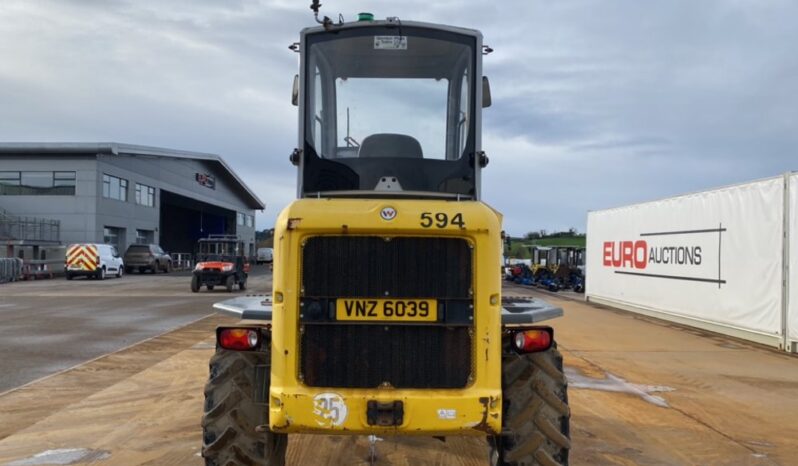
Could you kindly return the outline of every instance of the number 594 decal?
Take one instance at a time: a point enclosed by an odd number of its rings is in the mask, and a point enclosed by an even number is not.
[[[421,227],[426,228],[436,227],[439,228],[445,228],[451,225],[461,228],[465,228],[465,224],[462,213],[456,213],[450,218],[448,213],[440,212],[435,213],[429,212],[423,212],[420,216],[420,223]]]

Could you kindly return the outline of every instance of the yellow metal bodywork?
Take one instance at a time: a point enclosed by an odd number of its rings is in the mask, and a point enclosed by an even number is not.
[[[272,350],[270,393],[270,429],[283,433],[312,432],[331,434],[365,433],[439,435],[482,435],[501,432],[501,317],[500,296],[501,216],[484,203],[473,201],[370,199],[299,199],[280,212],[275,229],[273,293]],[[473,371],[470,384],[464,389],[349,389],[308,387],[303,384],[298,374],[299,328],[298,304],[301,294],[301,247],[306,238],[319,235],[398,236],[452,236],[466,239],[473,247],[473,296],[474,300]],[[404,421],[401,426],[379,427],[368,425],[366,416],[368,400],[384,402],[403,401]],[[449,219],[460,213],[464,222],[464,227],[450,224],[444,228],[422,227],[421,214],[426,213],[446,213]],[[382,219],[381,211],[388,206],[397,212],[393,219]],[[424,355],[408,355],[407,364],[413,364],[413,358]]]

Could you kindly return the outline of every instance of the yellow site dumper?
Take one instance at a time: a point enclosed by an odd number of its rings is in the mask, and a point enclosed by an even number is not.
[[[299,142],[290,159],[298,167],[298,198],[282,211],[275,225],[273,293],[270,297],[239,297],[215,305],[217,310],[243,319],[238,326],[217,328],[217,350],[211,361],[203,424],[203,455],[208,465],[283,465],[288,435],[295,433],[453,436],[466,435],[487,437],[486,465],[566,465],[570,446],[566,381],[552,328],[539,323],[562,315],[562,310],[534,298],[501,299],[502,216],[481,200],[480,175],[488,160],[481,148],[481,110],[490,105],[489,81],[483,76],[482,57],[489,51],[477,30],[400,20],[376,20],[362,13],[358,21],[349,23],[320,20],[321,26],[305,29],[292,49],[300,54],[300,71],[295,80],[293,100],[299,110]]]

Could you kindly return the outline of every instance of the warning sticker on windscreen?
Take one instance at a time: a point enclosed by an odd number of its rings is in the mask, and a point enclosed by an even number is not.
[[[374,36],[374,49],[381,50],[407,50],[407,36]]]

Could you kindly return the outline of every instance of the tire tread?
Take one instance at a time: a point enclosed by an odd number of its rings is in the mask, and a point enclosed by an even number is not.
[[[255,370],[258,365],[268,365],[270,356],[268,352],[237,352],[218,348],[209,363],[209,378],[204,391],[206,399],[202,420],[203,434],[202,454],[208,466],[284,466],[287,443],[287,435],[268,432],[262,433],[255,431],[256,427],[268,423],[268,404],[255,402]]]
[[[490,439],[492,447],[498,451],[498,466],[567,466],[570,447],[570,412],[567,395],[567,380],[563,371],[562,356],[555,346],[545,352],[522,355],[513,351],[508,337],[503,343],[502,374],[504,409],[504,429],[501,436]]]

